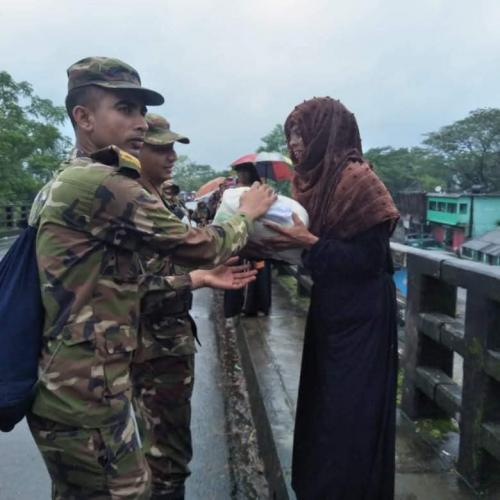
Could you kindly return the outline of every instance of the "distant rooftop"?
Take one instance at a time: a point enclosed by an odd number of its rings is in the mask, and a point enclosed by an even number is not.
[[[463,244],[462,248],[467,248],[471,250],[480,251],[484,253],[489,255],[496,256],[500,255],[500,227],[477,238],[472,239],[468,241]]]
[[[456,198],[483,197],[500,198],[500,193],[469,193],[465,192],[461,193],[435,193],[429,192],[425,195],[428,197],[454,198]]]

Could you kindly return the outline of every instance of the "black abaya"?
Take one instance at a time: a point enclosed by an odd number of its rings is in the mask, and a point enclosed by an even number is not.
[[[236,316],[242,312],[249,316],[255,316],[260,312],[268,316],[271,305],[272,267],[270,261],[266,260],[263,268],[259,270],[255,281],[247,285],[246,288],[239,290],[227,290],[224,294],[224,314],[226,318]]]
[[[383,223],[347,241],[321,238],[304,257],[304,265],[310,271],[314,284],[305,335],[294,440],[292,482],[298,500],[390,500],[394,497],[395,420],[397,365],[396,301],[392,275],[388,227]]]

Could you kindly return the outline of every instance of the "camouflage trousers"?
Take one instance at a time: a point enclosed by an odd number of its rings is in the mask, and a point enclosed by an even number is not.
[[[178,356],[165,356],[132,365],[132,376],[134,391],[134,406],[145,453],[152,475],[152,499],[161,499],[176,500],[184,498],[184,483],[190,472],[188,465],[192,457],[192,448],[190,427],[191,411],[191,401],[194,379],[194,354]]]
[[[145,500],[150,498],[151,474],[141,448],[133,420],[130,414],[123,422],[103,428],[88,428],[71,427],[31,414],[28,418],[30,429],[47,467],[52,480],[52,500],[59,500]]]

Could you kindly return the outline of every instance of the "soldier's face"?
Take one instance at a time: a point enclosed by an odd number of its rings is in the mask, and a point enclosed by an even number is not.
[[[88,116],[89,136],[95,146],[99,149],[112,145],[117,146],[138,158],[143,143],[145,134],[148,128],[145,118],[147,109],[141,99],[134,92],[120,91],[104,91],[96,106],[90,111]]]
[[[160,184],[172,177],[174,165],[177,159],[177,155],[174,148],[174,144],[155,146],[148,144],[144,144],[139,157],[142,168],[142,175],[155,185]]]

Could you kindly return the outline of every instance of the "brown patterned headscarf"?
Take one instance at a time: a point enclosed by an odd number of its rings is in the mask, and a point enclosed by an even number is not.
[[[304,206],[310,215],[312,233],[319,236],[328,235],[342,239],[348,239],[382,222],[390,221],[391,231],[400,216],[386,187],[373,171],[372,167],[363,159],[361,141],[356,120],[353,114],[339,101],[325,97],[311,99],[297,106],[288,117],[285,124],[285,131],[288,142],[293,125],[297,127],[304,142],[305,150],[302,161],[296,165],[293,189],[296,200]]]

